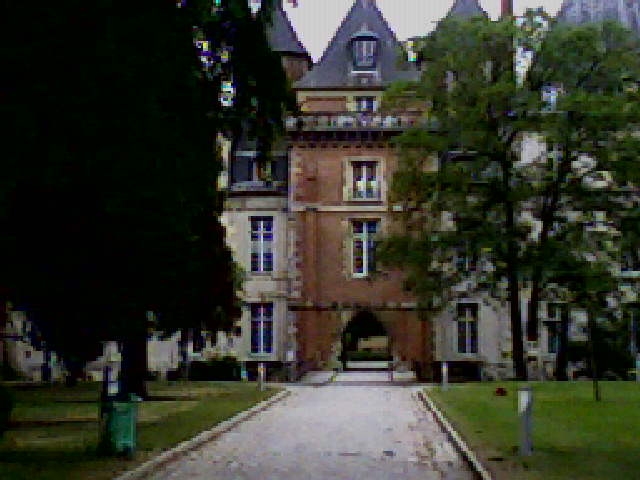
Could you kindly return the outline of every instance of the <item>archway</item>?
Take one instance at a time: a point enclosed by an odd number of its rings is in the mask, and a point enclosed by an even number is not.
[[[341,350],[340,359],[343,370],[363,368],[372,369],[387,369],[390,358],[390,345],[388,332],[382,322],[370,311],[363,310],[356,313],[343,329],[341,339]]]

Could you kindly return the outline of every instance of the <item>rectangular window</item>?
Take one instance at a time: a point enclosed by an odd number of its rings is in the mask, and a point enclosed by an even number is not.
[[[354,47],[356,50],[356,67],[370,68],[375,66],[375,52],[376,40],[359,40],[354,43]]]
[[[546,322],[547,336],[547,353],[557,353],[559,349],[559,331],[560,323],[554,321],[552,322]]]
[[[557,105],[559,98],[563,93],[563,87],[559,84],[547,84],[542,87],[542,92],[541,96],[544,104],[542,111],[547,112],[552,112],[556,110]]]
[[[567,315],[567,308],[566,304],[549,302],[547,305],[547,318],[544,322],[547,332],[547,353],[557,353],[559,349],[560,335],[560,327],[563,316]]]
[[[351,162],[352,176],[352,199],[363,200],[376,200],[380,199],[380,191],[379,166],[377,161],[355,161]]]
[[[455,261],[456,268],[458,272],[463,273],[468,273],[477,271],[478,260],[478,256],[476,252],[471,251],[467,244],[467,246],[461,247],[456,248]]]
[[[273,217],[251,217],[250,221],[251,225],[251,272],[269,272],[273,271]]]
[[[366,277],[375,271],[375,259],[376,237],[379,227],[379,220],[352,221],[352,271],[354,277]]]
[[[251,353],[256,354],[267,354],[272,353],[273,347],[273,303],[253,303],[251,306]]]
[[[636,249],[632,249],[622,253],[621,271],[636,271],[640,270],[640,251]]]
[[[269,181],[273,180],[273,170],[272,161],[261,158],[254,158],[251,162],[251,181]]]
[[[362,97],[355,97],[356,111],[361,112],[373,112],[377,110],[377,104],[376,97],[370,96],[364,96]]]
[[[457,353],[472,354],[478,353],[478,305],[474,303],[470,304],[465,304],[461,303],[457,305],[457,316],[456,320],[457,326]]]
[[[548,321],[560,322],[562,320],[563,310],[567,307],[563,304],[559,303],[553,303],[549,302],[547,305],[547,317]]]

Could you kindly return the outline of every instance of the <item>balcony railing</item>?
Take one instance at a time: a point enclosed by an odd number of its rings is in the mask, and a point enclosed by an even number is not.
[[[422,113],[418,112],[392,113],[378,112],[311,112],[296,116],[289,116],[286,120],[286,130],[291,131],[299,130],[310,131],[351,130],[377,130],[400,131],[415,126],[434,126],[435,122],[424,117]]]
[[[231,184],[229,190],[235,193],[252,192],[250,193],[265,192],[287,192],[287,183],[283,181],[243,181],[241,182],[235,182]]]

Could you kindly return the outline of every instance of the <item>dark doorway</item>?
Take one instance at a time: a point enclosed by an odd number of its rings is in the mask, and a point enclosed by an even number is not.
[[[389,338],[386,330],[384,326],[371,311],[364,310],[357,313],[348,323],[345,327],[342,333],[342,351],[340,359],[342,363],[343,370],[354,369],[348,364],[357,364],[368,369],[375,369],[375,365],[378,364],[380,369],[387,369],[381,362],[387,362],[391,359],[389,349]],[[372,366],[367,367],[365,362]]]

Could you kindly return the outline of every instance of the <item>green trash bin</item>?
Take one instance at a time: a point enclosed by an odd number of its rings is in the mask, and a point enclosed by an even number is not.
[[[137,396],[131,395],[129,400],[119,400],[107,401],[104,407],[103,413],[104,429],[102,442],[104,451],[105,450],[110,454],[120,455],[131,457],[135,454],[137,440],[136,436],[137,414],[138,404],[140,400]]]

